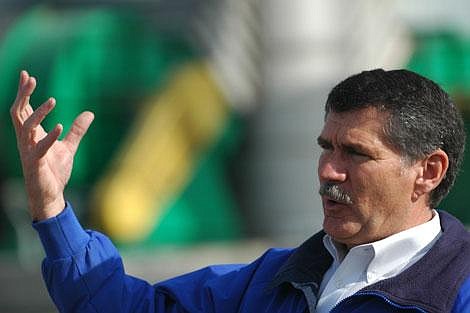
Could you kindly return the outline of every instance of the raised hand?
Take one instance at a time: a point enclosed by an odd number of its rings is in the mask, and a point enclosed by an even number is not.
[[[74,121],[69,132],[62,141],[57,140],[63,131],[63,126],[59,123],[48,134],[40,124],[56,105],[55,99],[50,98],[34,111],[29,102],[31,96],[36,86],[36,80],[23,70],[20,75],[17,97],[10,110],[12,120],[16,133],[18,150],[20,154],[29,206],[33,220],[41,220],[55,216],[63,210],[65,205],[63,191],[70,177],[73,165],[73,159],[80,142],[94,119],[93,112],[83,112]]]

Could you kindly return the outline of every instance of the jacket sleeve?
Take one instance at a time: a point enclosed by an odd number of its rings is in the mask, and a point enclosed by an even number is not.
[[[451,313],[455,313],[470,312],[470,277],[468,277],[462,285],[459,292]]]
[[[213,266],[154,285],[149,284],[142,280],[125,274],[121,258],[116,248],[106,236],[98,232],[83,230],[71,207],[68,203],[63,212],[54,218],[34,223],[33,226],[38,232],[46,253],[46,257],[42,265],[42,273],[50,295],[60,312],[143,312],[175,313],[180,312],[223,312],[236,311],[243,293],[260,261],[256,261],[248,265],[233,265]]]
[[[34,223],[33,226],[38,232],[46,253],[46,257],[42,265],[42,273],[50,295],[60,312],[155,312],[155,304],[157,300],[155,296],[154,287],[146,282],[137,278],[125,275],[121,258],[117,250],[107,237],[97,232],[83,230],[74,213],[69,203],[63,212],[53,218]]]

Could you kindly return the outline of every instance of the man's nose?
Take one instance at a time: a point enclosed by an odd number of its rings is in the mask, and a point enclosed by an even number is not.
[[[333,156],[332,158],[320,158],[319,162],[318,171],[318,175],[321,182],[327,182],[325,181],[334,182],[342,182],[346,181],[347,177],[347,173],[346,168],[342,162]]]

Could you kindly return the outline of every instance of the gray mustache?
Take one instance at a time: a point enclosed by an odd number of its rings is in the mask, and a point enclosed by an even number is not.
[[[319,194],[323,196],[324,195],[333,200],[337,202],[350,205],[353,204],[352,197],[346,192],[340,188],[338,184],[332,183],[325,183],[321,185],[319,190]]]

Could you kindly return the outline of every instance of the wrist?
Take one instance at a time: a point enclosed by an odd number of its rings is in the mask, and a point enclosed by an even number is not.
[[[33,221],[40,221],[55,217],[61,213],[64,209],[66,205],[65,200],[62,196],[52,202],[45,204],[40,205],[36,205],[30,204],[30,210],[31,216]]]

